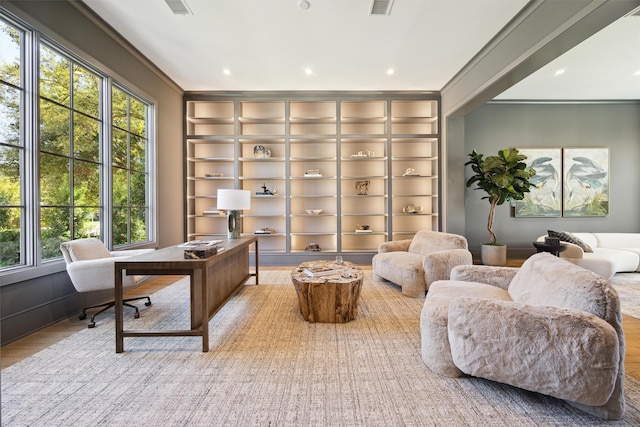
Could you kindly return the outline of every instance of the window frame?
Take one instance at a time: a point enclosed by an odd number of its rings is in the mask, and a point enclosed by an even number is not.
[[[21,227],[21,237],[24,243],[21,252],[22,264],[0,269],[0,286],[7,285],[63,271],[65,270],[65,263],[62,257],[42,260],[40,234],[40,221],[39,160],[40,144],[39,117],[40,111],[39,76],[40,72],[39,55],[40,45],[44,44],[102,79],[100,104],[102,112],[100,131],[100,149],[102,153],[100,159],[100,187],[102,192],[100,202],[104,218],[101,219],[101,233],[102,239],[107,247],[112,248],[111,230],[112,192],[111,181],[111,129],[112,125],[111,104],[111,88],[116,87],[146,105],[146,116],[147,146],[145,172],[148,178],[145,197],[148,211],[147,220],[147,241],[118,245],[117,249],[155,246],[157,241],[156,226],[157,185],[156,162],[156,118],[157,102],[142,91],[129,84],[107,68],[88,58],[73,46],[67,47],[68,43],[60,43],[52,37],[43,33],[37,28],[24,22],[0,6],[0,19],[23,32],[22,53],[24,92],[23,98],[21,138],[23,139],[23,159],[24,169],[21,176],[24,210]]]

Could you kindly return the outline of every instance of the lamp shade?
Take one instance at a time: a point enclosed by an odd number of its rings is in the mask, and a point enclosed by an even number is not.
[[[217,189],[217,209],[222,210],[241,210],[250,209],[251,205],[251,192],[248,190],[222,189]]]

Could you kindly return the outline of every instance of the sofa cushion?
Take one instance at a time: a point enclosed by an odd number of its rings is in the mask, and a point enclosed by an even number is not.
[[[637,251],[621,248],[598,247],[594,251],[594,253],[585,253],[583,257],[585,259],[605,259],[611,263],[615,272],[633,272],[637,270],[640,262],[640,254],[635,251],[640,252],[640,248],[636,250]]]
[[[560,239],[562,241],[572,243],[577,245],[581,247],[584,252],[593,252],[592,247],[583,240],[575,235],[571,233],[564,231],[558,231],[548,230],[548,236],[551,237]]]
[[[461,376],[462,372],[453,364],[448,338],[448,316],[449,306],[452,301],[463,296],[470,296],[498,300],[511,300],[506,290],[499,287],[482,283],[450,280],[434,281],[429,288],[421,313],[420,327],[421,331],[421,349],[423,362],[434,372],[444,376],[453,377]]]
[[[448,338],[450,343],[453,362],[463,373],[484,378],[586,405],[596,406],[605,405],[611,396],[616,384],[620,359],[618,337],[613,327],[603,320],[585,312],[501,301],[463,297],[452,301],[449,308]]]
[[[408,252],[394,251],[376,254],[372,260],[373,269],[376,275],[394,283],[402,287],[402,293],[407,296],[414,297],[423,297],[426,290],[426,285],[423,264],[424,257],[419,254]]]
[[[640,233],[592,233],[597,241],[598,247],[615,248],[640,248]]]
[[[526,304],[541,305],[584,311],[610,321],[610,301],[611,296],[606,294],[612,290],[605,279],[594,273],[548,253],[538,253],[527,259],[512,280],[508,289],[509,294],[514,301]]]
[[[80,239],[67,242],[61,244],[62,250],[67,250],[71,261],[77,261],[107,258],[111,257],[111,254],[100,240],[93,238],[89,238],[87,239]]]

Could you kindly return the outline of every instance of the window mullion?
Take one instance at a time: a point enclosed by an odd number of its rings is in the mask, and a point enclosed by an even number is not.
[[[101,161],[102,165],[101,171],[102,177],[102,211],[101,220],[103,241],[108,248],[113,248],[113,242],[112,233],[113,227],[112,214],[113,210],[112,183],[112,124],[112,110],[111,106],[112,100],[112,78],[105,77],[103,80],[101,107],[102,105],[101,135],[102,157]]]
[[[39,205],[40,197],[39,174],[39,141],[40,135],[39,112],[39,37],[37,33],[30,31],[25,31],[24,56],[24,104],[23,108],[24,120],[24,129],[23,133],[25,154],[24,187],[23,192],[25,207],[25,258],[26,265],[40,266],[41,262],[40,217]]]

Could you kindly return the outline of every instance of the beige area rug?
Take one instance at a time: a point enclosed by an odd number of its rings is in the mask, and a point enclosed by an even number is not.
[[[639,319],[640,319],[640,273],[617,273],[609,280],[618,293],[621,304],[621,310],[623,314]]]
[[[435,375],[424,366],[420,357],[419,315],[424,300],[404,297],[394,285],[374,282],[367,270],[357,319],[347,324],[309,324],[302,319],[287,271],[263,271],[260,286],[245,286],[211,321],[210,353],[201,353],[201,340],[191,337],[157,338],[125,338],[125,353],[115,354],[114,320],[101,318],[96,328],[83,330],[47,349],[2,371],[2,424],[6,426],[400,426],[544,426],[640,425],[640,387],[637,381],[626,377],[627,411],[624,420],[610,423],[587,415],[555,399],[477,378],[450,379]],[[187,326],[188,284],[183,280],[153,295],[153,306],[141,308],[141,319],[126,321],[142,328],[149,326],[171,328]]]

